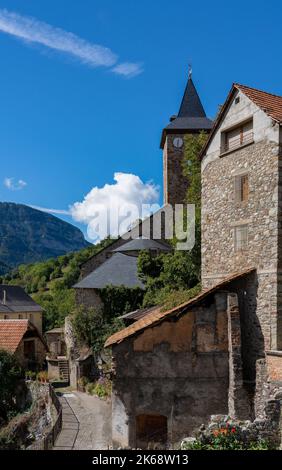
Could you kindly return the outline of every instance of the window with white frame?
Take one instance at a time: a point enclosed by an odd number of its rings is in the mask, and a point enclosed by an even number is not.
[[[239,225],[234,228],[234,244],[235,252],[243,251],[247,249],[248,247],[248,225],[246,224],[244,225]]]

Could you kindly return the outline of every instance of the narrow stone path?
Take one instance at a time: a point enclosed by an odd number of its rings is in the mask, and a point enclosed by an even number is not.
[[[111,444],[111,402],[80,392],[75,391],[70,393],[64,393],[60,399],[63,409],[62,419],[63,421],[62,430],[55,444],[54,450],[107,450]]]
[[[79,430],[80,424],[67,399],[68,394],[64,394],[63,396],[59,397],[62,407],[62,431],[57,439],[53,450],[73,450],[75,443]]]

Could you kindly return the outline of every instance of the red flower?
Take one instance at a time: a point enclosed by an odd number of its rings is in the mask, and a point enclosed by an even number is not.
[[[236,431],[237,430],[233,427],[231,430],[231,433],[235,433]]]

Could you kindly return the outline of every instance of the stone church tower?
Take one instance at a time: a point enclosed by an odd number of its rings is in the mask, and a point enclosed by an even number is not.
[[[170,204],[172,205],[184,203],[187,190],[187,179],[183,175],[184,139],[187,134],[196,134],[203,130],[209,133],[213,124],[211,120],[207,118],[203,107],[196,89],[192,80],[191,71],[190,71],[187,83],[178,114],[179,115],[170,117],[170,123],[163,129],[160,146],[163,150],[163,167],[164,189],[164,204]]]

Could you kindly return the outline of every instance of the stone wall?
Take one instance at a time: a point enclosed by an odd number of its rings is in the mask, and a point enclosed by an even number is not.
[[[125,341],[113,347],[114,367],[113,396],[113,446],[136,447],[136,416],[144,414],[166,415],[168,424],[168,439],[171,443],[179,441],[203,423],[208,421],[211,414],[220,413],[228,414],[228,399],[236,403],[236,413],[245,418],[248,405],[248,397],[240,395],[239,388],[242,384],[241,377],[237,377],[232,386],[233,393],[229,391],[230,356],[237,365],[237,373],[241,370],[236,357],[236,351],[229,350],[228,337],[227,292],[222,292],[209,297],[203,304],[192,309],[178,318],[172,318],[144,331],[134,338],[129,338]],[[238,305],[236,315],[230,306],[230,314],[233,318],[232,323],[238,323]],[[238,328],[234,332],[234,339],[238,338]]]
[[[0,313],[0,320],[5,319],[27,319],[36,327],[40,334],[42,334],[42,312],[16,312],[18,313],[13,312],[10,312],[6,313]]]
[[[166,138],[163,154],[163,162],[164,196],[164,204],[170,204],[174,206],[176,204],[181,204],[186,202],[186,195],[188,187],[188,182],[183,173],[183,165],[184,151],[185,147],[183,134],[168,134]],[[183,144],[181,148],[175,148],[173,144],[173,140],[178,137],[183,140]]]
[[[266,400],[263,411],[263,418],[258,418],[251,422],[250,420],[236,420],[232,419],[228,416],[215,415],[211,416],[211,420],[208,426],[203,425],[196,434],[199,441],[203,444],[207,444],[214,441],[214,433],[220,430],[227,430],[228,434],[232,428],[236,434],[236,439],[248,449],[253,445],[259,445],[262,440],[268,447],[268,449],[278,449],[281,443],[281,410],[282,394],[280,391],[276,398]],[[193,444],[195,439],[188,438],[183,441],[181,445],[183,449],[188,448],[184,445],[187,443]]]
[[[222,157],[203,163],[202,172],[202,282],[204,288],[215,284],[230,273],[236,272],[248,267],[257,267],[257,278],[256,307],[264,338],[266,349],[278,349],[279,335],[277,329],[277,320],[278,316],[277,299],[278,225],[277,217],[278,211],[278,163],[279,157],[277,144],[263,140],[232,152]],[[249,200],[243,204],[235,201],[234,177],[242,172],[248,173],[249,181]],[[248,224],[248,250],[235,253],[234,244],[234,235],[235,225]]]
[[[276,382],[278,381],[282,383],[282,351],[269,351],[266,356],[267,358],[267,364],[268,376],[270,380]]]
[[[25,358],[24,351],[24,341],[34,341],[35,343],[35,360],[37,367],[41,368],[44,364],[46,358],[47,350],[45,346],[42,342],[38,337],[34,337],[27,340],[23,339],[20,343],[15,353],[15,356],[21,365],[26,369],[28,369],[29,361],[30,363],[29,359]]]
[[[77,305],[83,305],[88,308],[102,308],[103,304],[99,294],[99,290],[97,289],[88,289],[76,288],[75,291],[75,297]]]

